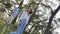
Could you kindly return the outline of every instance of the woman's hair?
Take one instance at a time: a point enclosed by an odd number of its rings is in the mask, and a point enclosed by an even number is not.
[[[31,12],[28,13],[31,14],[32,12],[32,8],[30,6],[29,10],[30,8]]]
[[[31,11],[29,14],[33,13],[32,12],[32,8]]]

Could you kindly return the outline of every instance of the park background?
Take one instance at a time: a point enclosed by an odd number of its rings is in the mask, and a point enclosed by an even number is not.
[[[24,9],[31,5],[33,11],[35,11],[35,12],[30,19],[29,22],[26,27],[23,33],[24,34],[49,34],[47,33],[52,34],[60,34],[60,0],[24,0],[22,5],[23,9]],[[17,27],[18,27],[17,22],[19,18],[19,15],[17,18],[15,22],[15,23],[10,25],[6,24],[6,21],[9,16],[9,15],[12,11],[14,8],[15,4],[18,4],[15,6],[18,6],[22,0],[0,0],[0,34],[8,34],[12,31],[16,31]],[[39,4],[39,5],[38,6],[38,4]]]

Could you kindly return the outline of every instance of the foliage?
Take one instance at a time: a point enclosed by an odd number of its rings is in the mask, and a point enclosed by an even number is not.
[[[33,11],[37,7],[38,9],[36,10],[36,13],[33,16],[28,24],[25,30],[24,31],[23,34],[44,34],[45,31],[49,22],[49,19],[52,14],[51,8],[54,11],[53,8],[54,6],[56,7],[55,4],[52,1],[49,1],[49,0],[41,0],[41,2],[39,2],[39,6],[38,6],[38,3],[35,2],[40,0],[38,0],[35,1],[35,0],[30,0],[28,4],[25,4],[25,6],[23,8],[25,8],[25,9],[31,6],[33,8]],[[16,31],[17,28],[17,23],[13,24],[10,26],[5,23],[5,20],[3,20],[0,18],[0,34],[9,34],[10,33],[10,31]],[[6,12],[6,8],[7,10],[11,9],[11,8],[13,5],[12,5],[13,3],[10,3],[10,1],[1,0],[0,3],[2,3],[5,6],[5,8],[0,8],[0,12],[4,13],[4,12]],[[55,20],[56,18],[54,20],[52,20],[52,22],[51,22],[52,24],[51,24],[51,28],[50,29],[51,31],[49,31],[50,34],[52,34],[55,27],[54,26],[56,26],[57,27],[57,24],[60,20],[59,18],[57,20]],[[28,27],[29,27],[29,24],[30,26],[33,26],[29,29]],[[6,2],[5,4],[4,2]],[[52,2],[52,5],[51,2]],[[1,14],[0,17],[1,17]],[[51,6],[49,7],[49,6]],[[12,9],[12,10],[14,10]],[[18,0],[19,1],[19,0]],[[9,2],[9,3],[8,2]],[[53,6],[53,7],[52,6]],[[9,11],[8,11],[9,12]],[[4,16],[3,16],[4,17]],[[54,22],[53,22],[54,21]]]
[[[5,0],[0,0],[1,3],[5,2]]]
[[[10,3],[5,3],[4,5],[6,6],[4,7],[8,9],[11,8],[12,4]]]
[[[6,10],[4,8],[0,8],[0,12],[5,12]]]

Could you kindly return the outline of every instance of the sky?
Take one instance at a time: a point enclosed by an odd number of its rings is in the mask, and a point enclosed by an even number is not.
[[[59,11],[56,15],[55,17],[58,18],[60,18],[60,9]]]
[[[23,4],[27,4],[29,1],[30,0],[24,0]],[[13,1],[15,2],[15,0],[10,0]]]

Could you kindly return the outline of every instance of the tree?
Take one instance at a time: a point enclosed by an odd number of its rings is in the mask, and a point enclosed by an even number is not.
[[[60,8],[60,4],[57,9],[53,12],[52,13],[48,23],[47,28],[44,34],[52,34],[48,32],[50,31],[49,30],[51,29],[51,24],[54,17],[56,15]]]

